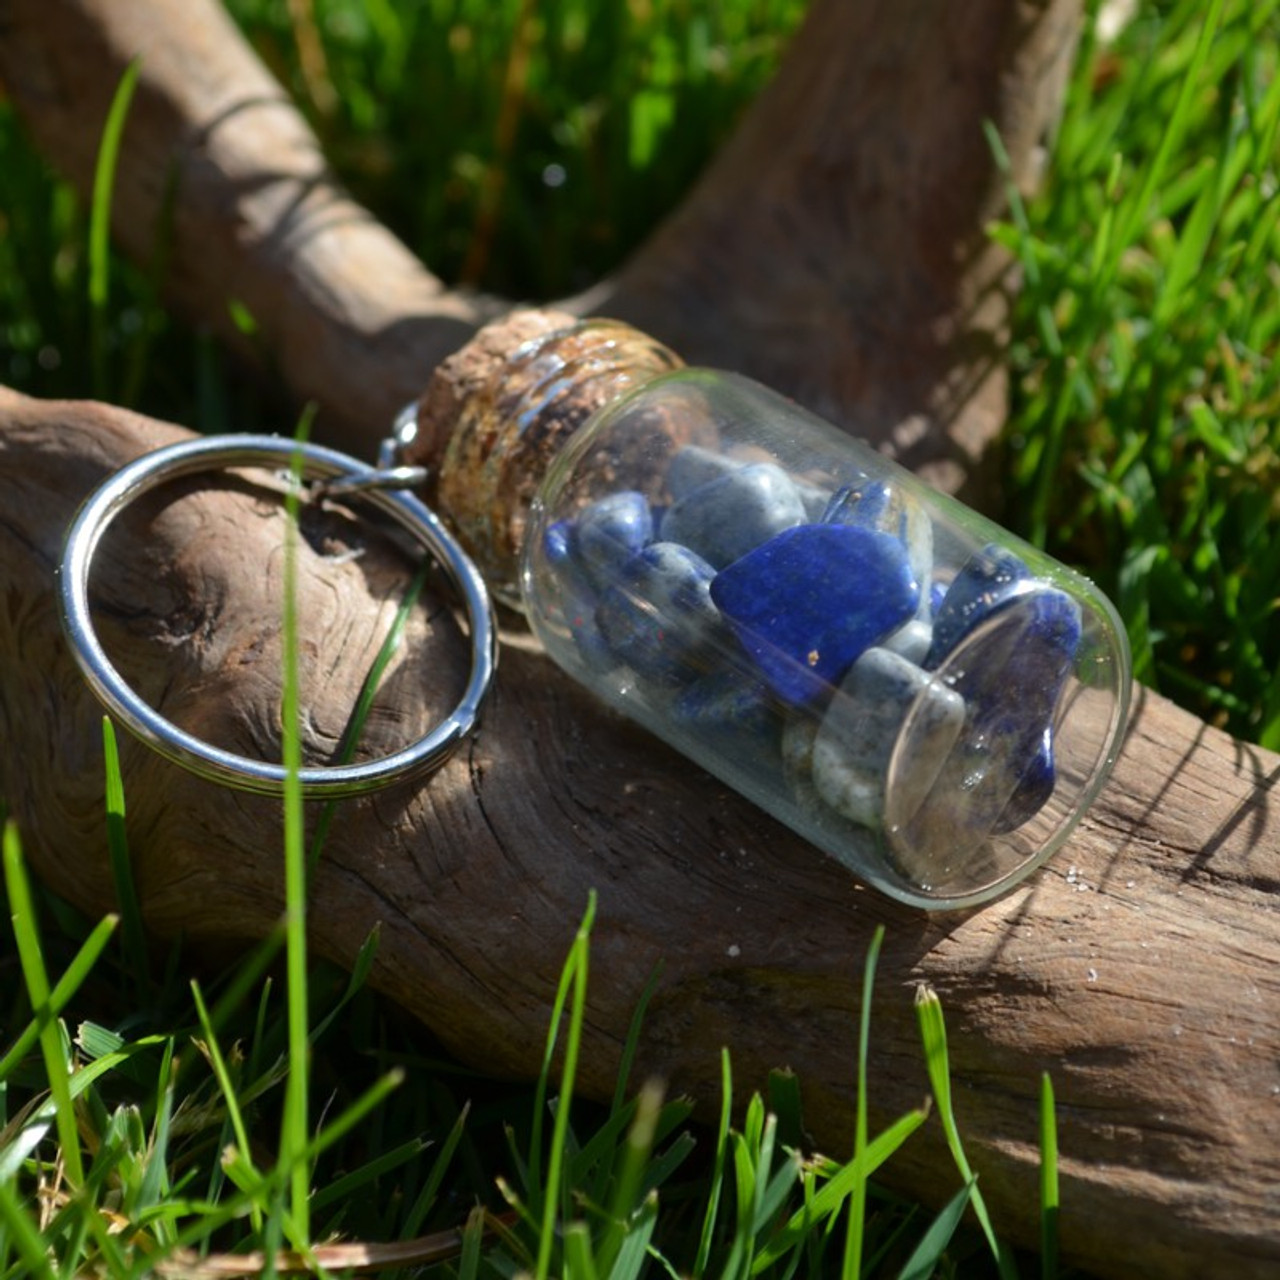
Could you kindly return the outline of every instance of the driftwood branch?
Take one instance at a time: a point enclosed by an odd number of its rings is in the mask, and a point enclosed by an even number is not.
[[[1273,807],[1280,757],[1236,742],[1142,692],[1122,759],[1090,817],[1052,864],[1009,898],[966,917],[925,917],[859,888],[843,870],[571,686],[517,633],[506,642],[496,696],[477,739],[424,787],[342,806],[314,882],[315,949],[347,962],[375,923],[384,931],[374,979],[466,1059],[518,1073],[536,1067],[560,961],[592,886],[600,892],[584,1084],[607,1095],[636,998],[657,964],[664,970],[646,1025],[643,1065],[711,1105],[718,1091],[718,1046],[730,1044],[744,1090],[784,1063],[798,1070],[817,1142],[848,1147],[859,968],[874,924],[889,926],[874,1017],[875,1120],[918,1104],[926,1090],[910,1001],[915,983],[932,983],[948,1010],[961,1125],[1003,1230],[1033,1240],[1037,1074],[1052,1070],[1061,1112],[1065,1248],[1075,1261],[1102,1274],[1271,1276],[1280,1262],[1274,1200],[1280,1173],[1280,937],[1275,930],[1280,824]],[[978,124],[992,117],[1029,182],[1036,142],[1051,116],[1078,4],[986,0],[966,7],[960,32],[925,4],[818,1],[778,81],[688,204],[618,278],[584,300],[645,322],[689,357],[746,367],[855,425],[947,484],[974,473],[998,424],[1005,265],[979,235],[1000,191]],[[84,184],[108,99],[128,57],[145,55],[116,201],[117,234],[139,255],[150,253],[166,176],[177,173],[172,297],[234,342],[226,301],[245,302],[293,390],[325,404],[329,436],[365,453],[395,407],[421,390],[427,372],[490,308],[448,291],[331,183],[306,127],[214,6],[193,0],[128,5],[96,0],[0,0],[0,71],[43,147]],[[177,430],[101,405],[39,404],[5,392],[0,417],[0,781],[42,875],[89,911],[111,904],[102,822],[98,712],[62,645],[53,610],[53,570],[69,515],[101,476]],[[278,754],[278,566],[283,525],[272,496],[244,477],[138,511],[113,533],[98,583],[103,633],[136,686],[185,727],[246,753]],[[277,806],[213,789],[129,743],[124,756],[137,880],[150,927],[216,941],[260,936],[280,914]],[[405,579],[397,553],[336,512],[308,524],[300,604],[308,622],[308,752],[318,761],[332,749]],[[465,649],[438,599],[419,613],[366,739],[376,754],[421,729],[455,693]],[[955,1187],[937,1125],[929,1126],[888,1172],[917,1195],[942,1199]]]
[[[1271,1276],[1280,1260],[1273,1196],[1280,1177],[1280,936],[1275,927],[1280,872],[1279,757],[1234,741],[1146,692],[1111,782],[1074,839],[1022,890],[968,917],[927,917],[860,888],[845,871],[571,685],[518,637],[505,648],[496,694],[476,739],[423,788],[343,805],[313,883],[314,947],[345,964],[375,924],[383,930],[374,981],[427,1023],[461,1058],[519,1074],[536,1068],[561,960],[592,887],[600,891],[583,1085],[607,1097],[633,1007],[655,965],[663,974],[646,1022],[642,1066],[710,1105],[718,1095],[718,1046],[731,1045],[741,1089],[783,1064],[799,1072],[813,1135],[828,1150],[848,1148],[860,962],[875,923],[889,928],[873,1025],[874,1116],[882,1122],[920,1102],[926,1091],[912,1007],[912,987],[931,983],[949,1017],[960,1123],[1002,1229],[1034,1239],[1038,1074],[1052,1071],[1060,1108],[1065,1246],[1075,1261],[1106,1275]],[[112,901],[101,809],[100,713],[59,641],[51,585],[66,512],[116,464],[177,434],[174,429],[100,405],[38,403],[7,393],[0,401],[0,598],[10,603],[1,639],[0,727],[8,743],[1,780],[42,875],[71,900],[98,911]],[[103,633],[122,670],[174,720],[242,753],[278,754],[278,570],[283,523],[270,495],[241,482],[201,490],[115,530],[97,582]],[[156,932],[216,939],[259,937],[280,914],[279,806],[202,784],[130,742],[124,754],[136,875],[146,917]],[[393,550],[366,544],[367,530],[333,514],[307,530],[301,570],[311,756],[331,752],[406,575]],[[422,611],[370,729],[369,751],[386,752],[438,713],[461,679],[466,650],[438,600]],[[934,1124],[887,1171],[916,1194],[943,1198],[955,1182]]]

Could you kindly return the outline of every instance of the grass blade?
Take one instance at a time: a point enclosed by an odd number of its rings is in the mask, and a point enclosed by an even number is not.
[[[134,883],[126,830],[126,804],[116,735],[110,718],[104,715],[102,723],[105,781],[106,832],[112,877],[120,912],[122,937],[125,956],[137,986],[139,1003],[144,1003],[150,999],[150,964],[139,904]]]
[[[3,860],[5,881],[12,912],[12,923],[21,969],[33,1011],[40,1026],[38,1033],[51,1097],[55,1107],[55,1119],[66,1175],[73,1188],[79,1188],[84,1180],[83,1162],[70,1086],[71,1069],[61,1025],[50,1013],[51,995],[36,922],[34,905],[24,867],[16,826],[10,821],[5,824],[3,838]]]
[[[289,1207],[298,1235],[293,1242],[302,1251],[310,1244],[309,1215],[310,1170],[302,1154],[308,1144],[308,1081],[310,1065],[306,946],[307,876],[303,803],[299,774],[301,767],[300,684],[298,649],[297,577],[298,515],[302,477],[301,452],[295,452],[291,468],[291,482],[286,498],[286,541],[284,558],[282,639],[284,654],[282,702],[284,790],[285,947],[286,951],[288,1072],[280,1145],[280,1162],[291,1169]],[[295,433],[299,444],[307,440],[315,406],[307,406]]]
[[[1004,1280],[1010,1280],[1016,1273],[1011,1254],[996,1238],[989,1214],[964,1151],[953,1112],[945,1024],[940,1001],[931,988],[922,985],[916,992],[916,1008],[924,1049],[927,1070],[949,1148],[969,1192],[977,1218]]]
[[[1042,1075],[1040,1099],[1040,1137],[1041,1159],[1040,1179],[1042,1280],[1055,1280],[1058,1273],[1058,1224],[1059,1204],[1058,1149],[1054,1092],[1050,1076],[1047,1072]]]
[[[699,1280],[708,1266],[722,1192],[729,1138],[730,1122],[732,1111],[732,1069],[728,1051],[723,1049],[721,1054],[722,1076],[722,1101],[715,1154],[698,1249],[692,1273],[694,1280]]]
[[[549,1273],[555,1234],[554,1225],[561,1198],[561,1171],[567,1139],[569,1114],[584,1022],[590,933],[596,911],[596,897],[593,890],[589,896],[587,911],[577,933],[561,983],[561,992],[571,992],[572,1001],[550,1151],[548,1157],[544,1199],[542,1207],[541,1228],[535,1273],[539,1280],[545,1280]],[[554,1022],[549,1037],[544,1069],[549,1066],[556,1028]],[[563,1004],[558,991],[556,1022]]]
[[[44,1242],[37,1226],[20,1201],[12,1181],[0,1180],[0,1218],[4,1223],[8,1240],[21,1258],[25,1269],[21,1272],[11,1271],[12,1275],[23,1275],[32,1280],[54,1280],[55,1274]]]
[[[856,1280],[861,1274],[865,1223],[867,1120],[867,1064],[870,1028],[870,1011],[875,972],[885,932],[883,925],[876,927],[868,952],[864,969],[858,1045],[854,1172],[849,1196],[848,1217],[842,1274],[846,1280]]]
[[[191,989],[203,1038],[203,1048],[221,1092],[227,1109],[227,1118],[234,1134],[237,1150],[241,1158],[256,1177],[260,1176],[253,1166],[251,1145],[237,1094],[199,985],[193,980]],[[250,1210],[254,1231],[262,1231],[261,1207],[255,1204]]]
[[[81,946],[63,975],[54,986],[43,1014],[37,1013],[0,1061],[0,1082],[5,1081],[13,1069],[37,1041],[46,1023],[55,1020],[89,974],[111,938],[117,923],[116,916],[108,916],[101,920]]]
[[[123,131],[141,67],[140,58],[135,58],[124,71],[111,102],[97,156],[93,185],[89,239],[90,358],[93,392],[97,399],[108,399],[106,336],[106,311],[109,293],[110,248],[109,243],[112,194]]]
[[[971,1180],[960,1190],[936,1217],[899,1274],[898,1280],[930,1280],[968,1206],[974,1185]]]

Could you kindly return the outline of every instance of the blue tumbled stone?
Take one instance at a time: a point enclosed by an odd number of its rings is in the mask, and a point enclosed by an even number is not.
[[[916,581],[922,584],[929,582],[933,567],[933,528],[929,515],[920,501],[900,487],[881,480],[863,478],[855,483],[846,485],[832,496],[822,516],[822,523],[853,525],[883,532],[898,538],[907,550],[908,560]],[[925,621],[929,618],[930,598],[926,592],[920,601],[920,614]]]
[[[782,532],[721,571],[711,585],[711,598],[730,622],[739,641],[775,692],[788,703],[799,704],[818,696],[826,686],[837,683],[864,651],[904,624],[918,609],[920,590],[899,539],[854,525],[803,525]]]
[[[897,836],[899,859],[923,882],[945,865],[954,875],[967,858],[978,857],[991,836],[1009,832],[1031,819],[1053,793],[1054,777],[1051,736],[1058,703],[1071,672],[1081,635],[1081,608],[1067,593],[1029,577],[1004,592],[1000,606],[939,666],[937,674],[965,699],[968,714],[961,736],[920,814]]]
[[[684,544],[716,568],[725,567],[770,538],[787,529],[801,524],[806,518],[803,500],[787,473],[772,463],[758,463],[740,467],[689,490],[666,511],[660,531],[662,540]]]
[[[718,733],[729,731],[766,749],[781,729],[777,704],[761,681],[744,677],[740,671],[730,667],[700,676],[683,690],[671,711],[676,722],[696,731]]]
[[[924,665],[934,669],[974,627],[1003,607],[1018,591],[1019,585],[1030,578],[1030,571],[1022,560],[1011,552],[993,544],[974,554],[965,564],[950,585],[934,613],[932,645]]]
[[[686,684],[713,665],[717,645],[725,645],[729,638],[708,590],[715,571],[695,553],[680,545],[657,541],[633,555],[619,571],[616,581],[602,595],[595,616],[600,632],[616,657],[642,677],[668,689]]]
[[[700,446],[688,445],[678,450],[672,457],[668,465],[666,476],[667,489],[673,501],[678,500],[707,482],[734,473],[743,464],[717,452]]]
[[[557,521],[546,528],[543,539],[544,556],[548,567],[553,573],[561,620],[581,658],[591,670],[602,671],[616,665],[595,621],[598,595],[573,549],[574,529],[570,521]]]
[[[1053,729],[1046,726],[1041,738],[1007,804],[1000,814],[993,828],[993,834],[1004,834],[1021,826],[1035,816],[1052,795],[1056,782],[1056,774],[1053,751]]]
[[[648,501],[643,494],[633,491],[620,491],[599,499],[582,510],[573,523],[568,550],[579,562],[595,587],[601,590],[613,582],[622,566],[637,552],[654,540],[654,525]]]

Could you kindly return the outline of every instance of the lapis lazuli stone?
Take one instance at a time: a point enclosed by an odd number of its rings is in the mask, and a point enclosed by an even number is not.
[[[1081,635],[1081,608],[1068,594],[1033,579],[1025,579],[1010,590],[988,622],[945,661],[937,673],[964,698],[968,709],[964,730],[927,801],[905,836],[903,848],[909,852],[919,876],[928,862],[952,865],[983,845],[991,835],[1008,832],[1028,821],[1053,793],[1051,735],[1056,708],[1071,670]]]
[[[881,480],[864,478],[843,487],[833,495],[823,514],[822,522],[854,525],[886,533],[898,538],[906,548],[909,562],[917,582],[924,584],[930,580],[933,566],[933,526],[923,504],[901,487]],[[927,621],[929,611],[929,597],[926,593],[921,600],[921,612]]]
[[[1001,759],[1013,782],[1020,778],[1034,755],[1041,749],[1081,638],[1080,606],[1066,593],[1033,580],[1023,581],[1006,599],[989,633],[976,636],[955,659],[954,685],[972,709],[967,731]],[[1003,789],[1006,801],[1013,789],[1011,785]]]
[[[1018,828],[1035,816],[1052,795],[1056,781],[1056,775],[1053,750],[1053,729],[1046,726],[1041,738],[1007,804],[1000,814],[993,829],[993,834],[1003,834]]]
[[[654,540],[654,525],[647,497],[636,491],[620,491],[601,498],[584,508],[573,523],[569,547],[596,588],[602,590],[615,580],[620,569],[632,556]]]
[[[672,709],[674,720],[695,730],[715,732],[728,730],[757,745],[760,750],[777,750],[769,746],[780,730],[777,702],[761,682],[744,678],[738,670],[723,669],[701,675],[680,694]]]
[[[686,545],[716,568],[723,568],[778,533],[805,522],[806,516],[802,498],[787,473],[773,463],[758,463],[739,467],[690,490],[667,509],[660,531],[661,539]]]
[[[667,542],[655,542],[633,555],[619,571],[616,582],[602,594],[595,621],[613,653],[639,675],[667,688],[682,686],[713,665],[717,645],[727,645],[729,638],[709,590],[715,570],[687,547]]]
[[[711,586],[711,598],[730,622],[740,642],[776,693],[788,703],[801,704],[819,695],[825,687],[837,683],[860,655],[915,615],[921,593],[899,539],[857,526],[802,525],[782,532],[718,573]]]
[[[933,641],[924,665],[931,669],[935,668],[975,626],[1004,606],[1031,575],[1025,563],[1010,551],[993,544],[975,553],[965,564],[950,585],[933,617]]]

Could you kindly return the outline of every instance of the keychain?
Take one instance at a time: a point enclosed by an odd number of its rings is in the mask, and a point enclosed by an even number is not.
[[[471,650],[471,671],[460,701],[445,719],[410,745],[382,759],[333,767],[303,767],[299,775],[304,797],[326,799],[358,795],[422,777],[440,767],[475,725],[496,666],[497,634],[490,597],[479,571],[436,515],[408,489],[424,480],[423,468],[401,465],[398,434],[384,442],[376,468],[334,450],[275,436],[227,435],[180,442],[142,456],[111,476],[83,505],[68,532],[58,579],[63,628],[78,666],[98,699],[134,735],[167,759],[212,782],[240,790],[273,795],[282,794],[285,767],[228,752],[190,735],[154,710],[133,691],[109,659],[93,627],[87,592],[95,553],[110,523],[133,502],[167,481],[204,472],[244,466],[289,467],[295,457],[300,458],[311,499],[359,495],[403,530],[421,550],[435,559],[459,597],[467,620]]]
[[[438,559],[460,594],[471,625],[472,670],[467,692],[450,718],[410,748],[375,764],[303,771],[309,795],[354,795],[434,769],[473,725],[492,672],[494,637],[488,593],[522,610],[549,655],[574,678],[892,897],[931,909],[974,905],[1010,888],[1059,848],[1099,791],[1118,752],[1127,715],[1131,675],[1127,639],[1114,608],[1092,583],[798,406],[736,374],[687,367],[662,344],[622,323],[520,311],[488,326],[438,368],[422,399],[403,413],[376,469],[308,444],[301,456],[329,494],[362,492]],[[264,437],[224,438],[173,446],[129,465],[86,504],[68,540],[62,575],[63,614],[74,653],[99,697],[135,733],[174,761],[226,785],[278,792],[282,769],[213,750],[156,715],[129,690],[104,655],[88,620],[87,579],[97,541],[113,515],[163,480],[218,466],[287,462],[295,446]],[[406,488],[424,481],[444,523]]]

